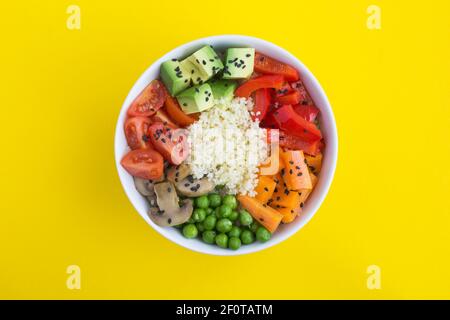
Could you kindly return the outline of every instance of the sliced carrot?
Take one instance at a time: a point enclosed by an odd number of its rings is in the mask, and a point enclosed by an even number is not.
[[[289,223],[293,221],[301,212],[301,208],[299,207],[295,207],[297,208],[281,208],[277,210],[277,211],[283,215],[282,223]]]
[[[276,230],[280,223],[283,217],[284,216],[272,208],[260,202],[256,199],[248,196],[239,195],[238,200],[243,207],[262,225],[269,231],[272,233]]]
[[[303,208],[303,206],[306,201],[311,193],[313,189],[301,189],[300,191],[299,189],[300,199],[300,207]],[[310,173],[312,185],[312,188],[314,188],[317,183],[318,178],[317,177],[317,176],[312,173]]]
[[[269,203],[272,207],[277,209],[282,207],[291,208],[295,208],[299,206],[301,201],[300,202],[300,197],[299,192],[295,191],[289,191],[288,189],[284,189],[283,193],[280,193],[275,197],[271,199],[273,200]]]
[[[264,204],[266,204],[268,200],[272,197],[274,190],[276,186],[276,182],[271,178],[267,176],[261,176],[260,175],[258,184],[255,190],[257,194],[255,197],[257,200]]]
[[[321,170],[322,165],[322,161],[323,157],[322,153],[320,153],[315,156],[307,155],[305,155],[305,157],[306,161],[311,172],[315,174],[319,174]]]
[[[281,153],[281,157],[285,165],[285,169],[281,170],[281,175],[290,190],[312,189],[312,185],[308,167],[306,163],[303,151],[299,150],[288,150]]]

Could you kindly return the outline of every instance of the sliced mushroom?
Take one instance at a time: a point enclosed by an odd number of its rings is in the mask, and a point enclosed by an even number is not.
[[[137,190],[141,195],[146,196],[153,196],[154,194],[154,184],[156,183],[164,180],[164,176],[163,175],[160,179],[156,180],[150,180],[144,179],[137,177],[133,177],[134,179],[135,186]]]
[[[192,175],[190,175],[175,185],[179,193],[185,196],[192,197],[196,197],[204,195],[212,191],[215,187],[213,183],[206,178],[198,179],[194,179]]]
[[[155,190],[157,206],[153,207],[150,207],[149,216],[152,220],[154,222],[160,226],[173,226],[181,224],[187,221],[191,216],[193,209],[193,204],[192,200],[188,199],[182,201],[180,207],[179,199],[174,185],[170,182],[163,182],[155,185],[154,190]]]
[[[167,172],[167,180],[175,184],[176,184],[184,179],[191,174],[191,170],[188,164],[183,163],[178,166],[171,166]]]

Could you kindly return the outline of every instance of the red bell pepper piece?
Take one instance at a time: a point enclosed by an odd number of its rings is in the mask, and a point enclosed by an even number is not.
[[[295,105],[299,103],[301,99],[300,93],[297,91],[293,91],[285,95],[277,97],[275,100],[277,102],[282,105]]]
[[[301,104],[293,106],[294,111],[308,121],[313,122],[316,120],[317,116],[319,113],[319,109],[314,105],[302,105]]]
[[[273,88],[277,89],[281,88],[284,82],[283,76],[277,75],[266,75],[250,79],[237,88],[235,92],[235,96],[248,98],[255,91],[259,89],[266,88]]]
[[[285,82],[281,88],[275,92],[275,97],[280,97],[285,95],[293,91],[292,87],[291,86],[288,82]]]
[[[280,130],[279,135],[279,141],[280,147],[287,149],[296,150],[302,150],[306,153],[314,156],[318,154],[324,145],[322,140],[318,140],[310,142],[301,139],[293,135],[289,134],[284,131]]]
[[[255,101],[253,110],[252,119],[255,121],[257,118],[260,122],[265,117],[269,109],[271,101],[270,90],[271,89],[265,88],[261,89],[260,89],[255,92]]]
[[[321,131],[317,128],[315,124],[310,122],[306,120],[295,112],[291,105],[285,105],[273,112],[273,116],[279,128],[286,131],[290,134],[294,135],[306,141],[311,141],[320,140],[322,137]]]
[[[299,103],[303,105],[314,105],[314,103],[308,92],[307,92],[306,88],[301,80],[298,81],[293,83],[291,83],[292,88],[300,93],[300,101]]]
[[[273,116],[273,112],[269,112],[261,122],[259,127],[273,129],[278,129],[278,125],[275,120]]]
[[[296,81],[300,79],[299,73],[296,69],[289,65],[257,52],[256,51],[254,62],[254,70],[259,73],[264,74],[273,74],[280,75],[284,76],[286,80],[291,81]]]

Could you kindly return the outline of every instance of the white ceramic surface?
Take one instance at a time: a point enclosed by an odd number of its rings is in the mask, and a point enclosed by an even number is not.
[[[120,180],[127,196],[137,211],[150,226],[166,238],[186,248],[207,254],[220,255],[237,255],[255,252],[271,247],[290,237],[307,224],[319,208],[329,190],[334,174],[336,166],[338,145],[336,125],[332,109],[326,95],[318,81],[302,62],[290,53],[274,44],[254,37],[235,35],[220,35],[199,39],[177,47],[156,61],[144,72],[131,89],[122,106],[116,127],[115,138],[115,159]],[[147,200],[137,192],[134,186],[133,179],[120,165],[120,160],[129,151],[123,129],[127,108],[135,97],[154,79],[158,77],[161,63],[172,58],[184,58],[206,44],[213,45],[216,50],[221,51],[229,47],[254,47],[257,51],[294,66],[300,72],[301,78],[320,111],[320,120],[326,146],[324,153],[323,165],[317,185],[303,208],[303,213],[290,224],[280,225],[279,229],[274,233],[270,241],[263,243],[256,242],[250,245],[244,245],[237,251],[220,248],[214,245],[208,245],[197,239],[190,240],[183,237],[179,230],[174,228],[163,228],[153,223],[147,215],[148,205]],[[166,241],[162,238],[154,241]]]

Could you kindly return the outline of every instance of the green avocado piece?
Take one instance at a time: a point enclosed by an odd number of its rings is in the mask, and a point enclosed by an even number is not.
[[[254,62],[255,48],[230,48],[226,50],[225,61],[225,65],[223,75],[223,79],[245,79],[251,76],[254,68]]]
[[[191,80],[193,84],[202,84],[208,80],[210,78],[206,75],[202,74],[200,70],[192,63],[190,62],[188,58],[181,62],[181,64],[187,71],[190,75]]]
[[[214,98],[210,84],[204,83],[206,84],[198,85],[194,86],[182,92],[176,97],[181,108],[187,114],[195,113],[204,111],[210,108],[214,105]]]
[[[229,80],[221,79],[219,80],[211,81],[210,84],[214,98],[217,100],[222,99],[226,99],[224,100],[228,101],[232,100],[234,96],[234,92],[237,87],[237,82],[232,80]]]
[[[195,52],[190,56],[186,59],[189,61],[199,70],[202,75],[206,77],[206,81],[207,80],[214,76],[224,68],[223,64],[220,58],[211,46],[207,45]]]
[[[162,63],[160,70],[160,76],[166,87],[172,96],[176,95],[190,86],[191,78],[188,70],[177,59],[173,59]]]

